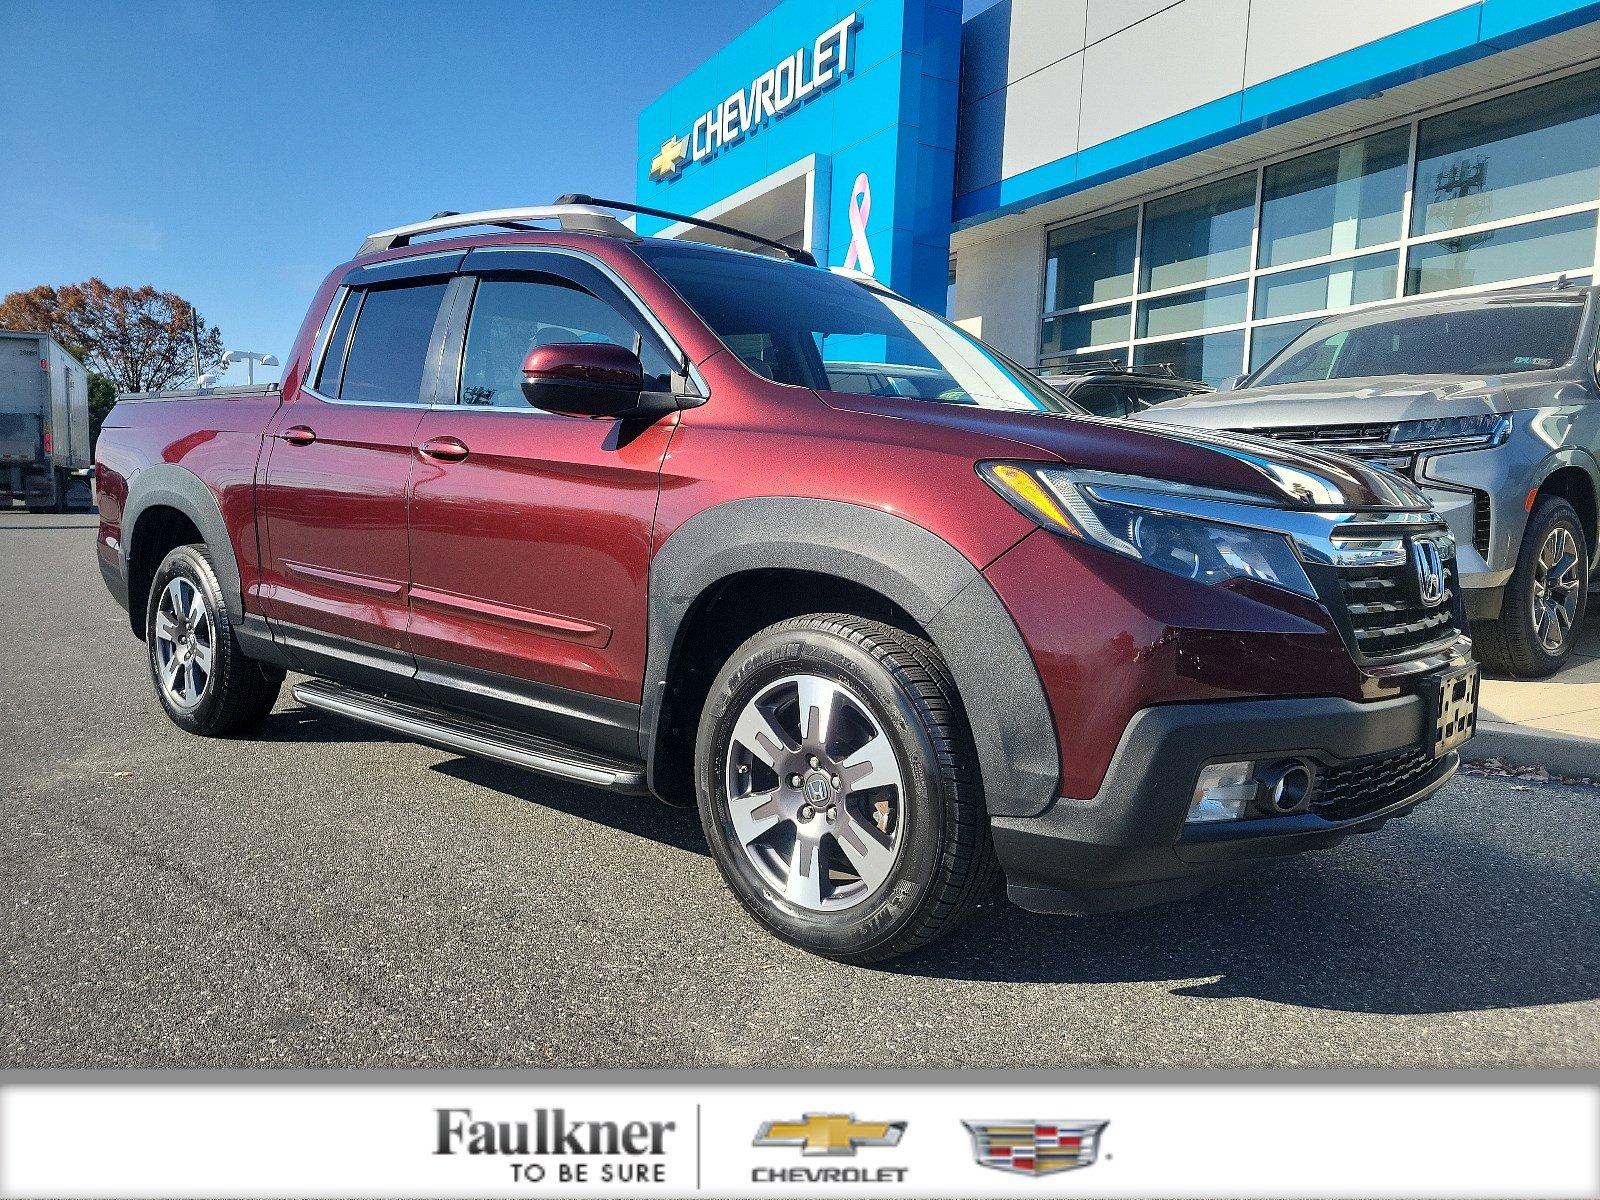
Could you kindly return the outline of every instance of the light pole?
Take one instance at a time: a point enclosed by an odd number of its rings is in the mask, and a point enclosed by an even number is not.
[[[253,367],[258,363],[264,366],[279,366],[279,361],[274,355],[240,350],[226,350],[220,360],[223,366],[230,366],[240,361],[247,362],[248,384],[253,387]]]

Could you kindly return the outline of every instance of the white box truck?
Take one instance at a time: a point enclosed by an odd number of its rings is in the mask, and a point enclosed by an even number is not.
[[[87,373],[83,365],[48,334],[0,330],[0,508],[21,501],[32,511],[58,512],[92,507],[92,487],[87,473],[92,465]]]

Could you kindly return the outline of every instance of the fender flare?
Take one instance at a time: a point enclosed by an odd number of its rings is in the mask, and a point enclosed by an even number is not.
[[[1558,471],[1570,467],[1578,468],[1586,473],[1596,498],[1597,506],[1600,506],[1600,464],[1590,452],[1582,447],[1568,446],[1555,451],[1542,461],[1532,479],[1530,489],[1538,490]],[[1600,553],[1600,543],[1590,548],[1592,557]]]
[[[244,619],[240,574],[232,542],[218,502],[213,492],[200,478],[183,467],[168,463],[151,466],[136,473],[130,480],[122,517],[123,539],[120,551],[120,567],[125,585],[130,583],[130,563],[140,519],[147,510],[156,506],[170,507],[184,514],[199,530],[215,567],[230,617],[237,627]],[[136,622],[142,621],[142,614],[132,614],[130,601],[130,617]]]
[[[949,543],[904,518],[848,502],[809,498],[765,497],[730,501],[701,512],[678,528],[658,549],[650,570],[648,646],[640,730],[642,758],[652,771],[666,705],[667,684],[687,616],[697,601],[720,581],[752,570],[791,569],[833,576],[879,593],[909,613],[939,650],[952,673],[974,737],[984,792],[990,814],[1033,815],[1054,802],[1059,778],[1059,751],[1050,709],[1036,667],[1011,616],[979,569]]]

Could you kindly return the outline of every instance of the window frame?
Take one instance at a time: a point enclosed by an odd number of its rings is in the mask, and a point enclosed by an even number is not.
[[[1589,62],[1342,134],[1246,165],[1231,167],[1146,195],[1131,203],[1124,200],[1045,224],[1040,230],[1044,267],[1040,272],[1034,360],[1042,367],[1098,355],[1119,354],[1132,363],[1144,344],[1243,331],[1242,373],[1249,374],[1256,330],[1434,297],[1462,296],[1551,283],[1561,278],[1587,274],[1600,282],[1600,194],[1580,202],[1426,234],[1412,233],[1417,194],[1418,151],[1422,126],[1432,119],[1572,77],[1600,71]],[[1262,222],[1266,173],[1277,165],[1398,129],[1406,130],[1408,143],[1399,238],[1264,267],[1261,263]],[[1249,269],[1167,288],[1140,291],[1149,205],[1253,172],[1256,186]],[[1580,213],[1596,213],[1596,244],[1590,263],[1573,263],[1570,269],[1414,294],[1406,291],[1412,248]],[[1065,308],[1051,308],[1047,286],[1051,236],[1058,231],[1101,219],[1131,208],[1137,210],[1132,294]],[[1397,255],[1395,294],[1362,303],[1265,318],[1256,318],[1258,282],[1286,272],[1349,263],[1381,252]],[[1142,304],[1176,294],[1243,282],[1247,289],[1245,320],[1157,336],[1139,336],[1138,322]],[[1129,307],[1126,338],[1077,347],[1049,349],[1046,323],[1060,317],[1087,316],[1124,305]]]
[[[533,409],[462,406],[458,402],[462,363],[473,290],[479,274],[468,274],[467,266],[473,255],[538,255],[579,262],[595,270],[616,293],[616,300],[600,296],[607,303],[623,302],[620,311],[633,313],[654,335],[669,360],[683,365],[674,382],[702,403],[712,397],[708,382],[680,344],[627,281],[607,263],[593,255],[567,246],[533,243],[479,245],[468,250],[422,254],[353,268],[344,276],[330,303],[299,390],[323,403],[358,408],[410,408],[552,415]],[[419,282],[443,274],[451,276],[430,345],[424,381],[432,400],[411,402],[359,402],[325,395],[314,387],[344,304],[363,301],[368,286],[413,279]],[[507,265],[490,273],[509,277],[521,269],[530,273],[559,275],[588,292],[592,288],[554,265],[540,266],[535,259],[522,268]],[[447,267],[436,260],[453,259]]]
[[[612,308],[669,363],[681,364],[672,374],[676,384],[684,381],[685,354],[638,298],[603,263],[586,255],[557,253],[564,248],[545,246],[486,246],[468,253],[456,281],[462,285],[458,319],[453,320],[442,350],[437,394],[449,398],[435,407],[455,407],[464,411],[513,413],[543,417],[560,416],[531,406],[461,404],[460,398],[470,326],[479,285],[485,280],[536,283],[537,277],[554,278]],[[598,288],[570,268],[574,260],[597,270],[602,286]],[[698,372],[691,371],[689,380],[698,379]],[[502,260],[506,252],[513,257]]]

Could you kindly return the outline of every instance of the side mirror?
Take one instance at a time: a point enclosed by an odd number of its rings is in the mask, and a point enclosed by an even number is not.
[[[642,416],[656,410],[645,403],[643,366],[636,352],[608,343],[554,343],[532,349],[522,365],[522,391],[528,403],[535,408],[566,415],[611,418]]]

